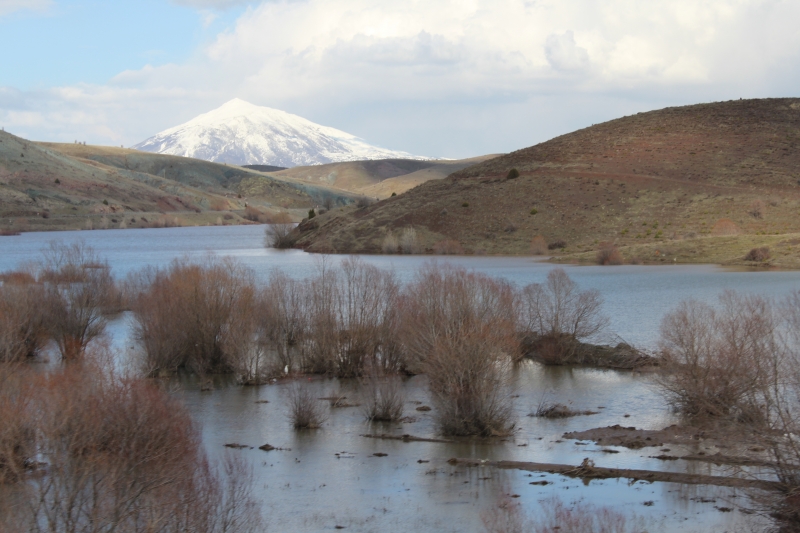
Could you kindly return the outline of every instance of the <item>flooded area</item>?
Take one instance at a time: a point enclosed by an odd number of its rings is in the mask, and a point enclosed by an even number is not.
[[[216,377],[213,390],[203,391],[194,377],[174,378],[172,386],[201,426],[204,444],[212,455],[239,454],[253,465],[256,493],[271,531],[326,531],[344,527],[346,531],[484,531],[480,516],[510,494],[531,515],[554,495],[567,504],[579,501],[605,506],[642,519],[648,531],[761,531],[770,522],[741,510],[749,506],[745,492],[735,488],[611,479],[586,482],[561,475],[447,463],[452,458],[519,461],[576,465],[589,457],[597,466],[729,476],[732,467],[702,461],[658,460],[664,445],[631,449],[563,438],[564,433],[614,425],[659,430],[677,421],[655,389],[652,374],[565,367],[547,367],[527,360],[512,371],[515,430],[511,437],[500,439],[454,439],[450,442],[413,442],[368,438],[364,434],[410,435],[437,440],[434,411],[417,409],[431,404],[425,375],[403,379],[404,419],[397,423],[369,423],[358,406],[331,408],[324,399],[327,419],[319,430],[295,430],[287,416],[290,380],[257,387],[240,387],[227,377]],[[581,289],[596,288],[604,298],[603,311],[611,319],[607,342],[620,338],[643,348],[655,348],[661,317],[681,300],[691,297],[711,302],[726,288],[778,297],[800,287],[800,272],[735,272],[708,265],[564,267]],[[263,281],[275,267],[298,279],[312,275],[320,258],[298,251],[281,252],[263,249],[263,226],[119,230],[28,234],[0,239],[0,272],[37,259],[41,250],[53,239],[68,243],[81,239],[108,260],[117,278],[147,266],[164,266],[177,257],[214,253],[238,258]],[[506,279],[519,286],[544,280],[554,265],[524,257],[449,257],[437,259]],[[359,403],[361,385],[358,381],[317,377],[303,377],[317,397],[346,396],[349,403]],[[410,280],[419,266],[433,258],[424,256],[364,256],[366,262],[395,271],[401,282]],[[553,420],[529,416],[545,400],[595,414]],[[114,346],[128,354],[129,319],[124,316],[109,324]],[[666,446],[671,455],[715,454],[702,439],[690,446]],[[281,449],[260,451],[264,443]]]

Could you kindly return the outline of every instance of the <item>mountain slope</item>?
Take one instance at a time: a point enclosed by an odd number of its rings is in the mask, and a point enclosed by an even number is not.
[[[603,240],[620,246],[627,257],[658,261],[704,261],[715,248],[713,261],[741,261],[742,250],[768,233],[783,235],[800,231],[800,98],[736,101],[672,108],[626,117],[591,127],[463,169],[442,180],[426,182],[404,194],[360,210],[332,212],[300,226],[296,232],[297,246],[313,251],[379,253],[386,234],[414,226],[423,249],[432,252],[437,241],[456,241],[468,253],[528,254],[532,238],[540,234],[549,243],[564,241],[566,248],[553,251],[559,256],[592,259]],[[778,265],[782,254],[800,254],[792,239],[783,239],[780,249],[772,250]],[[505,179],[511,168],[520,170],[520,178]],[[728,243],[719,250],[714,246],[720,242]]]
[[[497,156],[488,155],[462,160],[439,160],[427,161],[390,159],[382,160],[333,163],[322,165],[296,167],[272,173],[273,176],[288,178],[313,184],[326,184],[337,188],[362,194],[370,197],[387,198],[393,193],[400,194],[422,183],[435,179],[442,179],[453,172]]]
[[[116,224],[139,227],[165,223],[159,220],[167,216],[170,224],[180,223],[195,224],[215,223],[224,214],[231,223],[243,222],[245,203],[261,210],[265,216],[292,208],[296,217],[328,195],[340,203],[349,201],[352,196],[333,189],[280,179],[245,169],[185,158],[144,153],[127,149],[69,144],[40,144],[17,137],[7,132],[0,132],[0,229],[15,231],[101,227]]]
[[[241,165],[268,165],[289,167],[347,161],[396,158],[407,159],[427,159],[402,152],[389,150],[370,145],[358,137],[336,129],[319,125],[298,116],[278,110],[254,105],[239,99],[234,99],[216,109],[201,115],[183,124],[163,131],[133,147],[138,150],[189,157],[211,161]]]

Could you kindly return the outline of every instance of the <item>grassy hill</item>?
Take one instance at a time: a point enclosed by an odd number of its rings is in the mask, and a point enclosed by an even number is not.
[[[282,177],[311,184],[323,184],[347,191],[358,193],[369,197],[382,199],[390,197],[393,193],[400,194],[424,182],[444,178],[452,173],[478,163],[498,156],[488,155],[468,159],[424,161],[393,159],[336,163],[312,166],[296,167],[272,173],[276,177]]]
[[[800,267],[800,142],[800,99],[744,100],[671,108],[625,117],[570,133],[540,144],[464,168],[441,180],[429,181],[401,195],[362,209],[350,208],[336,210],[301,225],[295,233],[296,245],[311,251],[379,253],[388,233],[398,236],[405,228],[414,227],[421,249],[429,253],[445,249],[481,254],[530,254],[533,237],[540,236],[550,245],[562,241],[566,246],[550,251],[562,260],[593,260],[603,242],[615,244],[629,261],[742,263],[748,250],[757,246],[770,246],[771,265]],[[512,167],[520,171],[517,179],[506,179]]]
[[[33,142],[0,131],[0,229],[5,232],[110,227],[147,227],[155,225],[245,223],[245,208],[257,209],[263,220],[284,211],[298,220],[310,208],[329,195],[340,205],[352,201],[353,197],[333,188],[292,182],[255,171],[188,158],[148,153],[123,148]]]

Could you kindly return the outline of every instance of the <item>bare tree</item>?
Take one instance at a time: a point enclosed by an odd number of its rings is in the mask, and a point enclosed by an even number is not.
[[[546,284],[532,284],[523,288],[521,296],[520,322],[519,326],[521,334],[526,337],[525,344],[526,351],[549,364],[563,364],[571,361],[578,349],[578,342],[595,336],[607,326],[609,320],[601,314],[602,301],[599,292],[595,290],[580,291],[576,283],[572,281],[563,269],[557,268],[549,272]]]
[[[767,393],[776,374],[777,359],[781,351],[776,334],[777,320],[770,300],[756,296],[743,296],[731,291],[721,294],[719,309],[695,300],[683,301],[676,310],[665,316],[661,328],[662,355],[666,368],[660,382],[662,390],[672,405],[682,413],[694,417],[730,418],[754,422],[767,420],[770,411]]]
[[[50,334],[55,341],[64,360],[72,361],[80,358],[90,342],[104,332],[106,325],[104,310],[108,303],[110,295],[115,294],[114,282],[110,272],[110,266],[99,258],[92,248],[80,242],[68,245],[52,242],[44,254],[44,259],[38,281],[43,282],[45,295],[44,306],[45,318]]]

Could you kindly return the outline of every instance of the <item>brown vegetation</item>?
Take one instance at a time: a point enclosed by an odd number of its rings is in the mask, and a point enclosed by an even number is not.
[[[267,225],[265,229],[265,242],[267,247],[280,249],[284,249],[292,247],[295,241],[291,234],[295,226],[295,224],[289,222],[275,223],[274,222]]]
[[[516,347],[514,340],[514,291],[510,285],[484,275],[445,265],[428,264],[422,267],[405,294],[404,304],[403,339],[413,367],[425,371],[436,408],[436,418],[442,432],[447,435],[499,435],[508,433],[511,428],[511,406],[507,380],[508,368]]]
[[[372,375],[362,384],[363,397],[362,411],[366,419],[372,421],[385,421],[392,422],[398,420],[402,417],[405,398],[402,391],[401,385],[396,377],[381,377]]]
[[[580,291],[563,269],[554,269],[549,273],[545,284],[531,284],[522,289],[519,319],[519,333],[523,339],[523,353],[547,364],[566,364],[573,362],[581,340],[590,338],[596,335],[606,327],[609,320],[600,313],[602,302],[598,291],[592,290]]]
[[[624,260],[618,248],[615,244],[608,242],[601,243],[596,255],[596,260],[597,264],[606,266],[607,265],[620,265],[624,263]]]
[[[768,260],[771,256],[769,247],[758,247],[750,250],[743,260],[748,261],[762,262]]]
[[[547,243],[543,236],[537,235],[531,240],[530,245],[530,253],[533,255],[543,255],[547,254],[548,250]]]
[[[132,308],[136,322],[133,334],[144,349],[146,373],[153,374],[159,371],[186,368],[199,373],[214,372],[242,372],[244,381],[248,381],[251,367],[248,361],[248,352],[252,348],[255,290],[251,273],[231,259],[210,256],[200,263],[186,260],[175,260],[168,268],[144,270],[131,278]]]
[[[68,362],[80,359],[91,341],[103,333],[106,325],[105,312],[116,292],[114,281],[110,273],[110,268],[106,262],[101,261],[92,248],[82,243],[66,245],[53,242],[46,251],[38,280],[43,284],[45,321],[51,336],[56,343],[62,358]]]
[[[743,296],[733,292],[725,292],[720,298],[719,310],[703,302],[692,300],[682,302],[676,310],[665,316],[661,328],[662,356],[666,370],[660,382],[664,395],[675,409],[691,417],[708,417],[758,421],[768,419],[766,397],[780,350],[775,335],[778,322],[770,302],[766,299],[754,296]]]
[[[47,340],[47,333],[45,315],[43,307],[44,297],[44,288],[36,282],[30,274],[20,272],[4,273],[0,287],[0,364],[4,363],[21,362],[27,358],[37,355]]]
[[[0,431],[0,471],[8,482],[26,480],[16,485],[16,505],[0,518],[0,525],[31,532],[93,533],[170,531],[241,532],[258,531],[259,518],[250,493],[250,479],[243,464],[230,459],[220,471],[211,466],[203,453],[197,428],[181,405],[153,384],[139,380],[114,377],[87,363],[59,369],[47,375],[18,371],[5,375],[0,392],[0,405],[4,422]],[[42,470],[29,475],[28,470]]]
[[[288,400],[289,412],[288,416],[292,424],[295,429],[315,429],[320,427],[326,418],[320,402],[312,393],[308,387],[300,382],[296,382],[292,386],[289,393]]]

